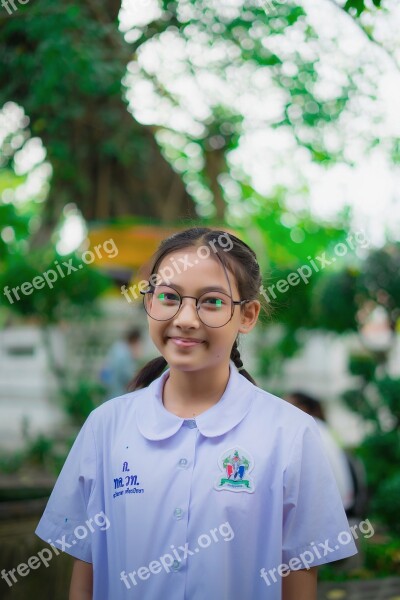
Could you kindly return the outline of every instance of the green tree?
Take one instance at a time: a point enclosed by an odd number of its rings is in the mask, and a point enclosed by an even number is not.
[[[22,106],[29,118],[32,135],[42,138],[52,169],[51,187],[41,216],[41,226],[34,236],[33,245],[38,246],[48,240],[59,220],[62,210],[66,204],[75,201],[87,221],[91,221],[124,215],[135,215],[151,217],[166,221],[174,220],[181,214],[194,215],[194,206],[179,177],[162,156],[150,129],[137,123],[129,112],[123,99],[122,78],[131,55],[131,49],[118,31],[118,14],[121,4],[112,0],[101,3],[90,1],[82,3],[70,1],[59,7],[48,0],[41,0],[18,8],[18,12],[10,16],[2,9],[0,17],[0,42],[2,67],[0,78],[0,104],[12,100]]]
[[[154,218],[165,223],[205,217],[221,223],[238,208],[241,186],[248,184],[248,177],[234,166],[233,158],[251,124],[251,114],[244,101],[222,98],[217,91],[228,86],[235,97],[238,88],[250,94],[258,89],[253,101],[260,103],[263,98],[279,98],[279,107],[273,117],[262,116],[261,124],[290,133],[294,144],[308,153],[311,160],[327,165],[344,159],[342,144],[335,151],[327,144],[326,135],[340,120],[352,97],[359,92],[358,77],[368,78],[364,64],[354,65],[344,77],[335,94],[327,98],[318,90],[323,80],[319,67],[322,52],[330,52],[311,25],[303,8],[294,2],[276,5],[267,13],[257,0],[249,0],[235,7],[208,1],[162,0],[156,12],[141,25],[135,24],[125,32],[127,43],[118,27],[119,2],[108,0],[100,4],[91,0],[81,3],[71,0],[59,7],[47,0],[40,0],[20,7],[14,15],[0,14],[0,41],[2,68],[0,79],[0,102],[13,101],[22,106],[29,118],[31,134],[42,139],[52,171],[51,183],[41,216],[41,223],[30,244],[37,247],[51,236],[65,204],[75,201],[87,221],[132,215]],[[144,81],[156,105],[156,116],[142,123],[132,116],[138,103],[150,102],[139,93]],[[208,98],[203,110],[190,113],[191,100],[173,86],[182,74],[194,95]],[[149,49],[159,55],[163,65],[179,66],[181,72],[164,77],[162,72],[144,63],[142,58]],[[177,42],[183,53],[177,63],[169,49]],[[249,207],[252,213],[264,210],[269,198],[260,205]],[[290,41],[294,34],[300,42]]]

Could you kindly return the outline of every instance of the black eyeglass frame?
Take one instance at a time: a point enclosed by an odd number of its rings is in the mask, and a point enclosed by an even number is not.
[[[219,290],[209,290],[197,298],[192,296],[186,295],[182,296],[173,286],[168,286],[164,284],[163,287],[167,287],[172,289],[176,292],[180,299],[180,303],[176,313],[172,316],[166,319],[156,319],[151,315],[147,312],[145,304],[145,298],[146,294],[154,293],[156,287],[162,287],[160,286],[150,286],[150,289],[144,291],[140,290],[140,292],[143,296],[143,305],[146,312],[153,320],[162,321],[167,321],[176,317],[180,310],[182,305],[183,298],[191,298],[196,300],[196,310],[199,320],[207,327],[216,328],[220,328],[224,326],[230,322],[233,316],[234,312],[235,305],[241,305],[245,303],[252,301],[250,300],[244,300],[234,301],[232,297],[224,292],[220,292]],[[213,291],[224,295],[230,298],[231,302],[231,315],[228,321],[222,325],[218,326],[212,326],[205,323],[201,318],[198,311],[199,311],[198,301],[203,295],[214,292]]]

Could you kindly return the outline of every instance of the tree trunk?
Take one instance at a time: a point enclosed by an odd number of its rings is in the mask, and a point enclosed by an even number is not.
[[[41,225],[32,238],[32,247],[43,245],[50,237],[66,204],[75,202],[88,222],[133,216],[144,217],[163,224],[171,224],[180,217],[197,218],[194,202],[188,194],[180,177],[163,157],[150,128],[139,124],[128,111],[121,82],[132,55],[132,48],[124,42],[117,20],[120,3],[113,0],[79,2],[71,0],[57,6],[49,0],[43,0],[18,9],[12,19],[0,15],[2,52],[4,57],[0,80],[0,102],[14,101],[23,107],[30,120],[31,133],[42,138],[53,171],[49,194],[42,213]],[[166,27],[167,23],[161,21],[148,33],[149,37]]]

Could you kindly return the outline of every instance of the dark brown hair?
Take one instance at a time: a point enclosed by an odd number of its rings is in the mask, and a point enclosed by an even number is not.
[[[259,292],[262,281],[259,267],[255,253],[247,244],[235,236],[223,230],[213,229],[202,227],[193,227],[176,233],[162,241],[152,258],[150,271],[146,276],[147,281],[157,271],[158,267],[165,256],[179,250],[209,245],[213,250],[210,255],[217,254],[224,267],[232,273],[236,279],[240,299],[259,300],[268,315],[269,310],[259,297]],[[167,366],[167,362],[164,357],[160,356],[147,363],[135,376],[128,386],[128,391],[133,391],[147,386],[154,380],[159,377]],[[247,371],[243,368],[243,364],[238,347],[238,339],[236,339],[231,350],[230,358],[243,376],[256,385],[255,381]],[[225,240],[229,239],[231,248],[227,249],[220,241],[220,237]]]
[[[312,416],[320,419],[326,421],[325,415],[320,401],[313,397],[301,391],[294,391],[287,394],[289,401],[294,401],[295,405],[302,410]]]
[[[140,329],[136,328],[135,328],[128,330],[125,335],[125,340],[130,344],[131,344],[140,340],[141,340],[142,335]]]

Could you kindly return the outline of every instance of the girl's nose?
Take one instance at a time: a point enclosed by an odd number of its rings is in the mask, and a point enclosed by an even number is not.
[[[179,325],[183,326],[187,325],[194,326],[199,326],[200,322],[196,308],[196,301],[191,298],[183,298],[181,306],[177,314],[174,318],[174,323],[179,326]]]

